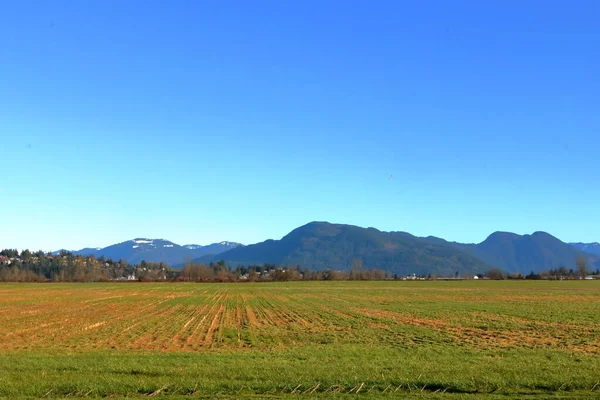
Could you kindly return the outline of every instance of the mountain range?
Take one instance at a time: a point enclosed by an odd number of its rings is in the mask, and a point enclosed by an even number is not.
[[[71,251],[71,253],[79,255],[110,258],[114,260],[124,259],[131,264],[137,264],[142,261],[163,262],[170,265],[176,265],[200,257],[217,255],[226,251],[243,245],[238,243],[225,241],[204,246],[192,244],[182,246],[167,240],[163,239],[136,238],[131,240],[112,245],[104,248],[87,248],[76,251]],[[61,250],[52,253],[57,255]]]
[[[311,222],[294,230],[279,240],[270,240],[246,246],[233,242],[220,242],[204,246],[191,244],[182,246],[164,239],[151,239],[139,238],[102,248],[86,248],[73,253],[116,259],[124,259],[131,263],[138,263],[142,261],[161,261],[180,268],[188,261],[207,263],[224,259],[231,266],[256,264],[299,265],[316,270],[323,269],[349,270],[354,264],[361,263],[366,268],[380,268],[395,274],[430,274],[450,275],[456,272],[476,274],[485,272],[494,266],[508,272],[530,273],[563,266],[575,269],[577,257],[586,257],[590,269],[600,268],[600,245],[596,243],[566,243],[545,232],[535,232],[529,236],[506,232],[494,232],[481,243],[473,244],[452,242],[436,237],[418,237],[406,232],[385,232],[377,229],[324,222]]]
[[[297,265],[317,269],[331,268],[347,271],[356,259],[360,259],[368,268],[380,268],[396,274],[431,274],[449,275],[457,271],[461,273],[482,273],[494,267],[510,272],[526,273],[561,267],[576,269],[576,259],[581,256],[587,258],[590,268],[600,268],[600,255],[585,252],[572,245],[565,243],[545,232],[536,232],[530,235],[521,235],[505,232],[495,232],[480,244],[467,244],[451,242],[435,237],[417,237],[405,232],[383,232],[376,229],[323,222],[313,222],[294,230],[280,240],[272,240],[227,251],[212,258],[225,260],[230,264],[247,264],[264,262],[283,265]],[[208,261],[204,258],[198,261]]]

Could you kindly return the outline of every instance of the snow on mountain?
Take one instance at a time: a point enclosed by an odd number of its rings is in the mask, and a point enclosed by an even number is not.
[[[600,243],[596,242],[588,243],[583,243],[580,242],[576,243],[571,243],[569,244],[580,250],[589,253],[597,255],[600,255]]]
[[[132,240],[134,243],[141,244],[153,244],[153,240],[145,239],[134,239]]]
[[[182,246],[191,250],[198,250],[203,249],[207,250],[210,249],[215,250],[220,248],[221,247],[225,247],[229,249],[234,248],[241,245],[240,243],[227,241],[221,241],[223,242],[213,243],[208,245],[202,246],[204,245],[192,244]],[[215,254],[217,253],[213,253],[211,254]]]

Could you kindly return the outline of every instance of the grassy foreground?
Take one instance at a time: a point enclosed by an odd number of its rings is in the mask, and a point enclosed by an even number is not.
[[[600,398],[600,281],[529,282],[472,282],[304,282],[248,284],[0,284],[0,398],[27,398],[162,397],[171,398],[359,398],[408,396],[420,398]]]

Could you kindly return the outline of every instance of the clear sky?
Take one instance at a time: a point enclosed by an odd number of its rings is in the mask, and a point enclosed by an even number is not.
[[[180,244],[227,240],[250,243],[283,236],[292,229],[315,219],[478,243],[496,229],[524,234],[543,229],[566,241],[600,241],[600,2],[596,1],[259,1],[19,1],[0,3],[0,148],[1,196],[0,247],[54,249],[104,246],[136,237],[166,238]]]

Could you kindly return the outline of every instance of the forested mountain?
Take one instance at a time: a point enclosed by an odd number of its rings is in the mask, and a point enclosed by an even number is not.
[[[453,275],[458,270],[461,274],[485,272],[489,269],[488,265],[469,254],[453,247],[439,245],[403,232],[383,232],[373,228],[363,228],[351,225],[333,224],[325,222],[313,222],[294,230],[280,240],[268,240],[261,243],[236,248],[220,254],[213,259],[222,259],[231,264],[244,264],[269,263],[281,265],[300,265],[306,268],[321,270],[325,269],[350,270],[354,263],[361,263],[367,268],[378,268],[396,274],[436,274]]]
[[[530,235],[522,235],[506,232],[495,232],[484,241],[478,244],[465,244],[447,241],[441,238],[431,237],[424,238],[431,243],[449,246],[466,252],[480,259],[489,265],[499,268],[508,272],[520,272],[524,273],[558,268],[563,266],[569,269],[575,269],[578,257],[584,257],[591,268],[600,267],[600,256],[584,252],[568,244],[545,232],[536,232]]]

